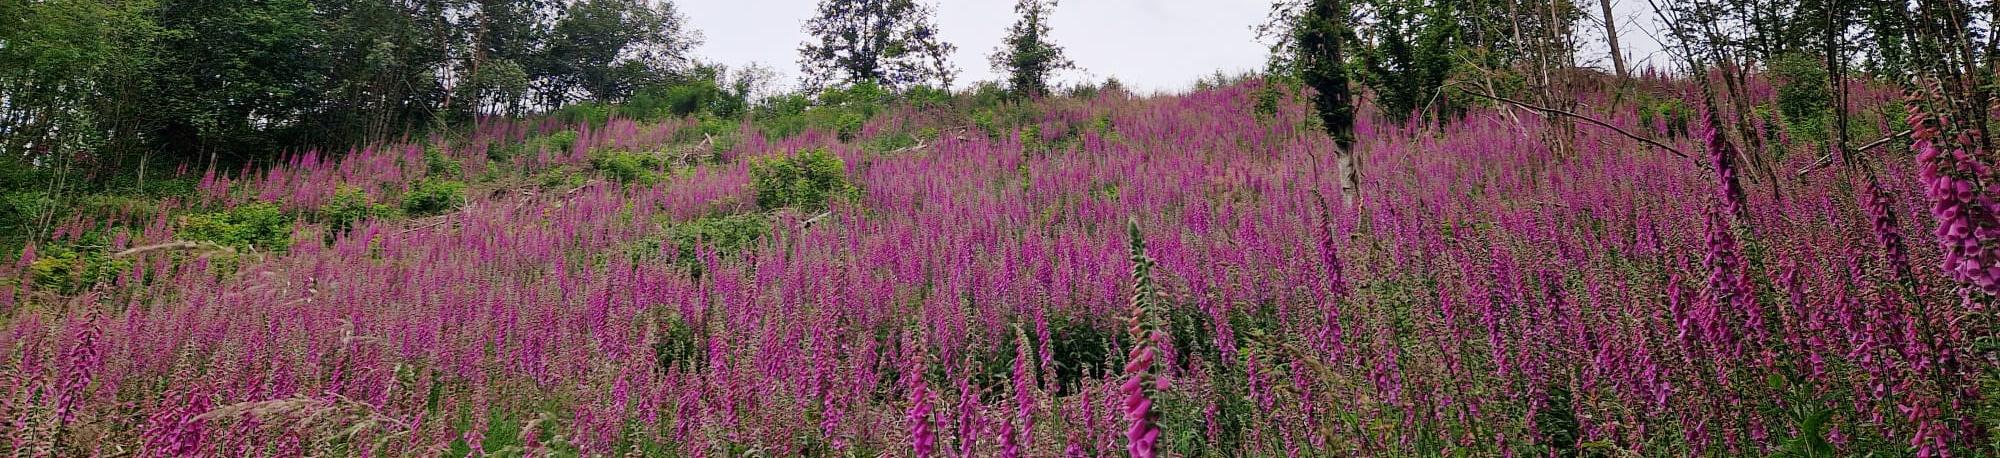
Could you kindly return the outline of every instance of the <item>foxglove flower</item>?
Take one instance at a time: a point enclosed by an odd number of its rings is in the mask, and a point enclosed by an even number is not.
[[[1990,174],[1989,168],[1971,148],[1975,144],[1968,133],[1958,132],[1955,139],[1946,132],[1953,127],[1949,118],[1927,114],[1920,103],[1910,103],[1908,124],[1912,126],[1912,147],[1919,165],[1919,178],[1931,203],[1932,214],[1939,224],[1935,232],[1944,254],[1943,268],[1953,279],[1969,284],[1988,294],[2000,294],[2000,219],[1995,219],[1996,203],[1984,185]]]
[[[1715,122],[1716,110],[1712,107],[1703,112],[1701,119],[1701,130],[1712,168],[1718,182],[1718,194],[1724,205],[1727,215],[1740,220],[1747,216],[1745,205],[1745,193],[1740,183],[1735,162],[1737,150]]]
[[[906,339],[906,359],[902,377],[910,399],[911,404],[906,414],[906,418],[909,423],[911,442],[915,456],[920,457],[928,457],[935,451],[936,435],[928,384],[923,373],[927,367],[926,361],[927,357],[921,339]]]
[[[1153,395],[1166,387],[1166,381],[1154,373],[1154,364],[1161,344],[1165,337],[1156,311],[1159,292],[1151,277],[1153,262],[1145,253],[1143,238],[1136,221],[1129,223],[1133,267],[1134,291],[1132,295],[1129,333],[1133,344],[1124,368],[1126,379],[1120,390],[1125,398],[1123,408],[1129,427],[1126,436],[1130,456],[1137,458],[1152,458],[1157,456],[1157,443],[1162,432],[1158,425],[1159,413],[1153,409]]]
[[[1908,253],[1900,229],[1892,201],[1887,191],[1881,187],[1879,180],[1872,176],[1867,179],[1862,203],[1870,220],[1870,226],[1875,239],[1884,251],[1884,260],[1887,264],[1894,279],[1898,281],[1908,281],[1913,278]]]

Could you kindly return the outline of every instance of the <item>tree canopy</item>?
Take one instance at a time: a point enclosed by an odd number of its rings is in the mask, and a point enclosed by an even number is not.
[[[1007,76],[1008,87],[1017,94],[1030,97],[1045,95],[1049,89],[1048,79],[1054,72],[1075,67],[1074,63],[1065,56],[1062,47],[1053,43],[1050,37],[1051,28],[1047,21],[1049,14],[1058,5],[1056,0],[1019,0],[1013,10],[1021,16],[1010,28],[1003,44],[989,57],[995,71]]]
[[[892,88],[905,88],[917,85],[951,86],[958,70],[948,59],[956,47],[942,39],[933,19],[934,7],[912,0],[822,0],[815,15],[803,27],[809,37],[799,50],[804,85],[809,89],[848,84],[869,83]]]

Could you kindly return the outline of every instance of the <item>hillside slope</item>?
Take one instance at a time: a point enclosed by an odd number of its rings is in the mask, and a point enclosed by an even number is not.
[[[56,238],[2,267],[0,417],[15,434],[0,449],[82,455],[221,456],[522,454],[692,456],[1123,455],[1136,417],[1156,419],[1161,447],[1181,456],[1744,456],[1805,448],[1850,454],[1970,451],[1985,438],[1971,420],[1988,362],[1970,349],[1992,326],[1943,274],[1928,211],[1908,153],[1885,152],[1879,200],[1858,176],[1825,167],[1794,175],[1821,155],[1806,145],[1772,145],[1741,173],[1748,199],[1740,216],[1726,212],[1685,104],[1669,97],[1580,96],[1610,123],[1669,143],[1689,158],[1588,126],[1556,131],[1532,112],[1481,108],[1448,128],[1361,121],[1365,207],[1341,208],[1326,144],[1293,96],[1260,114],[1256,81],[1175,96],[1056,98],[1025,106],[891,110],[845,132],[818,130],[773,139],[757,126],[683,120],[654,124],[491,121],[464,139],[299,156],[282,167],[202,178],[196,194],[68,220]],[[1160,295],[1134,295],[1135,259],[1152,260]],[[1126,384],[1131,370],[1156,375],[1158,385]],[[1650,80],[1647,93],[1674,93],[1678,82]],[[1893,99],[1877,90],[1856,103]]]

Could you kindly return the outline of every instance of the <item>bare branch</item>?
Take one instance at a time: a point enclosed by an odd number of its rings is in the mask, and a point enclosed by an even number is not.
[[[1679,157],[1692,160],[1691,156],[1673,147],[1649,138],[1635,134],[1624,129],[1600,120],[1587,116],[1563,110],[1538,106],[1492,94],[1488,94],[1470,90],[1460,87],[1461,91],[1471,95],[1511,104],[1533,111],[1541,112],[1545,114],[1560,115],[1576,119],[1611,130],[1632,139],[1667,151]],[[1697,165],[1706,169],[1707,165],[1696,161]]]
[[[173,241],[162,243],[131,248],[112,254],[111,258],[122,258],[134,256],[155,251],[186,249],[201,248],[213,248],[226,249],[228,248],[206,242],[184,241]]]
[[[1860,153],[1882,146],[1895,139],[1911,136],[1914,131],[1908,130],[1904,130],[1849,150],[1849,153]],[[1831,164],[1834,160],[1836,155],[1832,152],[1819,158],[1809,165],[1797,171],[1795,175],[1801,177],[1821,167]]]

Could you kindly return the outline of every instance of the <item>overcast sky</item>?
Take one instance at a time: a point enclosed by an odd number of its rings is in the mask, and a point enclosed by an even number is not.
[[[1231,74],[1261,68],[1268,50],[1256,38],[1252,28],[1264,20],[1271,2],[1262,0],[1064,0],[1049,19],[1055,40],[1081,70],[1067,72],[1057,80],[1067,82],[1115,77],[1138,91],[1182,90],[1201,77],[1220,71]],[[795,83],[799,73],[796,51],[805,38],[800,26],[816,9],[816,0],[679,0],[674,3],[706,38],[697,53],[701,59],[737,67],[757,62],[778,72],[786,83]],[[999,44],[1014,20],[1013,0],[945,0],[937,2],[937,21],[944,37],[958,47],[954,60],[961,70],[957,85],[997,79],[986,58]],[[1633,66],[1642,66],[1660,45],[1637,27],[1657,30],[1644,0],[1615,0],[1614,14],[1621,22],[1621,39]],[[1601,28],[1590,24],[1580,35],[1590,40],[1579,55],[1586,60],[1605,60]],[[1595,2],[1587,2],[1593,17],[1597,10]]]

